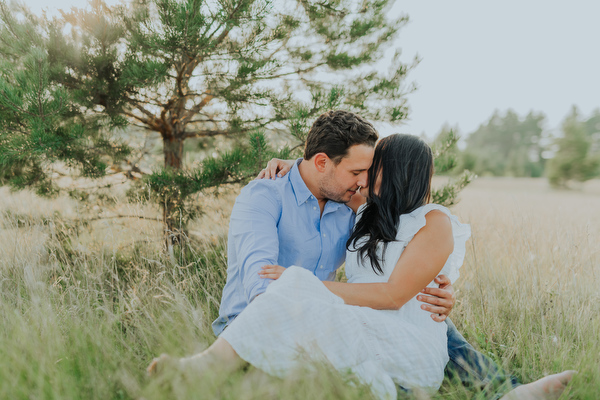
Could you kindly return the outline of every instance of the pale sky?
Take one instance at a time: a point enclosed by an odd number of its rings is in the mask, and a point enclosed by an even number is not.
[[[557,128],[572,106],[577,105],[583,114],[587,115],[600,106],[600,54],[598,50],[600,2],[591,0],[505,0],[501,1],[481,0],[397,0],[391,16],[408,13],[411,22],[401,31],[395,46],[402,49],[403,56],[407,62],[417,54],[423,59],[408,77],[420,88],[408,98],[411,109],[410,120],[400,127],[379,126],[383,135],[398,131],[434,137],[444,123],[459,127],[461,134],[469,134],[489,118],[495,109],[504,111],[510,107],[522,116],[533,110],[547,114],[549,130]],[[87,0],[24,0],[25,4],[38,13],[43,7],[52,10],[86,5]],[[115,4],[118,0],[106,0],[110,4]]]
[[[458,125],[463,134],[470,133],[490,117],[495,109],[504,110],[512,108],[521,116],[532,110],[544,112],[548,119],[548,128],[557,128],[573,105],[577,105],[583,114],[587,115],[600,106],[600,55],[598,51],[600,2],[591,0],[505,0],[501,1],[479,0],[398,0],[394,8],[394,13],[406,12],[412,20],[401,33],[397,43],[408,61],[417,52],[423,60],[410,75],[420,88],[408,99],[412,110],[409,123],[401,129],[409,133],[435,135],[443,124]]]

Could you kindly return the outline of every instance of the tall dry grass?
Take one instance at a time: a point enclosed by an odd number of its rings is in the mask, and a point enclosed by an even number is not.
[[[457,287],[459,302],[451,318],[472,343],[501,362],[503,366],[525,382],[565,369],[575,369],[580,372],[563,398],[596,399],[600,394],[600,181],[590,182],[579,191],[552,191],[543,179],[480,179],[463,191],[461,202],[453,209],[460,219],[471,224],[473,233]]]
[[[289,398],[294,399],[369,398],[367,388],[349,385],[346,378],[323,367],[287,380],[272,379],[252,369],[230,376],[209,376],[192,382],[178,380],[148,381],[143,371],[151,359],[162,352],[183,356],[203,349],[214,340],[209,324],[215,316],[225,278],[225,245],[223,237],[234,192],[211,200],[205,216],[191,226],[191,244],[166,253],[162,251],[161,225],[151,220],[123,219],[100,220],[87,224],[71,222],[91,212],[69,198],[42,200],[26,192],[12,194],[1,188],[0,203],[0,398],[33,399],[225,398]],[[600,183],[594,182],[576,192],[552,192],[542,180],[480,179],[462,191],[462,201],[453,209],[460,219],[471,224],[473,234],[457,288],[458,301],[451,318],[471,343],[526,382],[567,368],[580,370],[563,399],[596,399],[600,390],[600,289],[600,229]],[[441,389],[439,398],[468,399],[479,394],[450,382]],[[116,202],[120,210],[147,215],[153,211],[148,206]]]

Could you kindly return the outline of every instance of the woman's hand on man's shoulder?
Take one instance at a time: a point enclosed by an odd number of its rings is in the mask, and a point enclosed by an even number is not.
[[[283,160],[276,158],[272,158],[264,169],[262,169],[255,179],[276,179],[276,177],[282,177],[288,173],[292,169],[293,165],[296,160]]]

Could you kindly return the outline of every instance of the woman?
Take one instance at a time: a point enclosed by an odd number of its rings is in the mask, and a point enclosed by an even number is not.
[[[429,204],[433,161],[431,149],[419,138],[408,135],[393,135],[381,140],[376,149],[369,177],[372,187],[361,189],[361,194],[368,195],[368,201],[358,211],[356,225],[348,243],[346,262],[347,283],[322,282],[306,270],[296,267],[267,266],[262,273],[264,278],[278,278],[239,315],[206,352],[181,362],[196,366],[211,363],[243,360],[273,375],[282,376],[301,365],[301,353],[315,354],[341,371],[351,370],[358,379],[367,384],[382,398],[395,398],[397,384],[407,388],[419,387],[436,391],[441,384],[447,359],[446,325],[437,323],[421,310],[415,296],[441,272],[455,281],[465,253],[465,243],[471,233],[469,227],[460,223],[442,206]],[[360,206],[355,199],[352,206]]]

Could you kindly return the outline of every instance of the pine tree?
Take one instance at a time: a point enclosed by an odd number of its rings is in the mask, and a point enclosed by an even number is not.
[[[44,25],[48,38],[47,52],[53,66],[53,82],[68,88],[76,95],[77,101],[89,111],[104,114],[117,121],[125,117],[132,124],[159,133],[163,139],[164,165],[169,174],[183,172],[183,144],[187,138],[219,136],[246,137],[249,132],[272,129],[285,129],[302,142],[310,124],[321,113],[329,109],[344,108],[373,120],[398,121],[405,117],[407,111],[403,79],[409,68],[395,57],[390,72],[382,74],[371,65],[381,57],[397,31],[407,21],[405,17],[391,21],[385,17],[391,5],[385,0],[357,2],[353,0],[312,1],[226,0],[136,0],[126,6],[109,7],[100,0],[91,0],[88,9],[74,9]],[[169,231],[176,230],[175,210],[181,202],[176,191],[162,197],[163,215]]]
[[[458,165],[459,153],[457,145],[460,138],[453,130],[446,126],[444,126],[432,144],[432,148],[434,156],[435,175],[456,174],[456,169]],[[458,195],[462,189],[468,185],[472,180],[476,178],[476,175],[467,169],[463,169],[458,175],[453,178],[445,185],[438,189],[432,190],[432,202],[449,207],[458,202]]]
[[[56,167],[62,165],[78,170],[82,176],[96,178],[104,175],[107,162],[121,159],[129,153],[127,146],[110,141],[105,134],[105,127],[111,123],[100,116],[88,116],[77,106],[68,90],[52,81],[51,67],[38,18],[25,12],[20,15],[24,18],[17,19],[5,3],[0,3],[0,53],[2,57],[0,64],[0,182],[9,184],[16,189],[32,187],[41,195],[53,195],[58,189],[53,180],[62,171]]]
[[[83,173],[101,175],[105,164],[126,156],[127,148],[107,141],[103,133],[111,128],[131,125],[156,133],[162,138],[164,169],[145,177],[144,182],[162,208],[164,221],[172,242],[180,239],[180,229],[190,215],[187,211],[190,194],[227,182],[241,182],[250,178],[273,156],[286,157],[291,152],[286,148],[276,153],[265,144],[264,132],[287,131],[295,138],[295,147],[302,147],[310,125],[322,112],[332,109],[346,109],[373,121],[398,122],[407,115],[406,94],[415,88],[404,83],[406,73],[413,66],[401,62],[398,50],[390,61],[390,71],[381,72],[375,67],[409,17],[388,18],[391,0],[278,0],[133,0],[124,5],[109,7],[101,0],[90,0],[87,8],[73,9],[53,18],[33,16],[24,9],[11,10],[2,2],[3,44],[0,48],[0,55],[20,54],[10,46],[27,49],[35,46],[44,57],[44,86],[39,92],[64,108],[51,123],[44,122],[46,129],[77,127],[82,148],[93,143],[91,154],[79,152],[71,157],[68,165],[80,165]],[[211,138],[217,136],[231,138],[237,145],[234,150],[205,161],[194,171],[184,164],[184,142],[191,138]],[[55,160],[43,148],[35,150],[49,167]],[[5,161],[13,170],[13,177],[24,177],[12,161]],[[15,70],[23,69],[14,57],[6,62]],[[23,15],[29,26],[22,25]],[[17,33],[15,26],[27,34]]]

